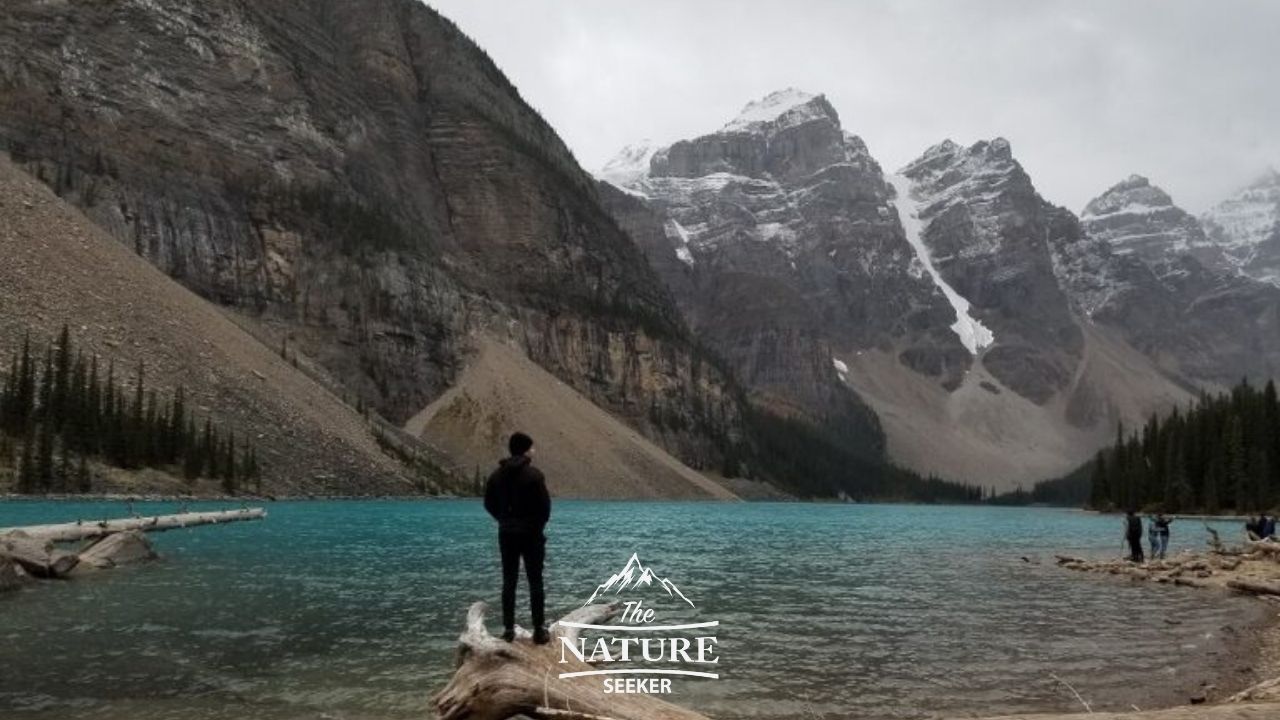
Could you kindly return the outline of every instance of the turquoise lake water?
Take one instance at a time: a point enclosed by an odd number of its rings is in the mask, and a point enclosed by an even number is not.
[[[1227,677],[1243,670],[1225,649],[1259,612],[1256,602],[1206,592],[1070,573],[1053,566],[1053,553],[1119,555],[1120,519],[1056,509],[863,505],[661,503],[558,501],[548,531],[548,613],[553,617],[578,606],[634,553],[696,602],[698,620],[719,620],[720,680],[680,680],[673,699],[719,718],[813,717],[922,718],[1007,711],[1080,709],[1053,674],[1072,685],[1099,710],[1182,700],[1206,678],[1206,662]],[[154,535],[162,561],[0,597],[0,718],[428,718],[429,697],[446,683],[466,608],[475,599],[497,600],[496,531],[477,500],[271,503],[267,520]],[[125,515],[124,502],[0,502],[0,526]],[[1202,547],[1206,535],[1200,522],[1174,523],[1172,549]],[[175,502],[135,505],[144,514],[173,511]],[[1228,539],[1239,533],[1235,523],[1218,523]]]

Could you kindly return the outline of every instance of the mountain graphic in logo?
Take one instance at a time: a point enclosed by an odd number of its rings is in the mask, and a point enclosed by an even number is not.
[[[613,575],[604,583],[600,584],[583,606],[589,605],[598,598],[609,593],[617,595],[626,590],[647,587],[658,587],[665,591],[668,596],[682,600],[691,607],[697,607],[679,589],[673,582],[655,574],[651,568],[642,564],[634,552],[622,571]]]

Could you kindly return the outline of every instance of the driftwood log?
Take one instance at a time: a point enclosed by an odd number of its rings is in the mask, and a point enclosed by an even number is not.
[[[0,536],[0,557],[4,557],[20,566],[30,575],[41,578],[57,578],[66,576],[79,562],[79,555],[57,549],[51,541],[31,537],[20,531]]]
[[[6,556],[0,556],[0,592],[17,590],[30,581],[30,577],[20,564]]]
[[[1245,544],[1246,551],[1268,557],[1273,560],[1280,561],[1280,542],[1268,540],[1260,541],[1247,541]]]
[[[575,642],[580,630],[557,623],[551,626],[551,642],[541,646],[533,644],[528,630],[518,629],[516,641],[508,643],[492,636],[485,627],[486,603],[477,601],[468,611],[466,627],[459,638],[457,670],[448,685],[432,699],[440,720],[503,720],[518,715],[544,720],[707,720],[704,716],[646,694],[605,694],[599,677],[558,678],[560,673],[587,671],[593,667],[568,654],[566,663],[561,663],[561,636]],[[619,609],[617,605],[592,605],[570,612],[562,621],[592,624],[599,623],[616,615]]]
[[[1227,586],[1232,589],[1241,592],[1249,593],[1257,595],[1265,595],[1280,596],[1280,583],[1259,581],[1247,579],[1234,579],[1227,582]]]
[[[191,527],[202,525],[261,519],[267,515],[264,508],[245,508],[235,510],[185,513],[146,517],[105,520],[6,528],[0,528],[0,537],[14,533],[21,533],[30,538],[58,542],[67,542],[102,537],[115,533],[133,530],[152,532]]]

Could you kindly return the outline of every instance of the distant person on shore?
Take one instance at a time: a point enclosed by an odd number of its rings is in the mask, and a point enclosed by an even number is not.
[[[1260,513],[1256,518],[1251,517],[1247,519],[1245,526],[1247,540],[1258,541],[1263,539],[1263,535],[1267,519],[1265,515]]]
[[[1156,519],[1154,515],[1147,515],[1147,530],[1149,549],[1149,557],[1154,560],[1158,557],[1159,551],[1159,538],[1156,523]]]
[[[1260,535],[1262,540],[1275,539],[1276,525],[1276,521],[1274,517],[1269,516],[1264,513],[1260,517]]]
[[[1152,521],[1152,527],[1155,533],[1156,541],[1153,546],[1152,555],[1153,559],[1165,559],[1169,543],[1171,519],[1162,513],[1158,513]]]
[[[1144,555],[1142,547],[1142,520],[1136,513],[1136,508],[1129,508],[1126,514],[1125,521],[1125,537],[1130,549],[1130,561],[1139,563],[1144,562]]]
[[[499,523],[498,538],[502,569],[502,607],[504,628],[503,639],[509,642],[514,640],[516,586],[518,582],[520,563],[523,559],[529,587],[534,643],[545,644],[550,640],[545,623],[545,599],[543,581],[545,550],[544,528],[550,517],[551,503],[542,472],[532,466],[533,440],[523,432],[515,432],[508,440],[509,457],[503,459],[487,481],[484,505],[489,514]]]

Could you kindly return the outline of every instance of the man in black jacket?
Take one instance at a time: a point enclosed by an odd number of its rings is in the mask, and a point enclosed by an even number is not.
[[[527,435],[518,431],[510,437],[508,444],[510,457],[503,459],[488,479],[485,496],[485,508],[499,524],[499,546],[503,573],[502,602],[504,630],[503,639],[509,642],[514,639],[515,596],[520,562],[523,557],[529,588],[535,643],[544,644],[550,639],[545,624],[545,602],[542,576],[545,554],[545,538],[543,530],[550,517],[551,504],[543,473],[532,466],[533,440]]]
[[[1130,548],[1130,561],[1138,563],[1144,562],[1144,555],[1141,543],[1142,533],[1142,523],[1141,518],[1137,516],[1135,508],[1129,508],[1126,514],[1124,526],[1125,530],[1125,536]]]

